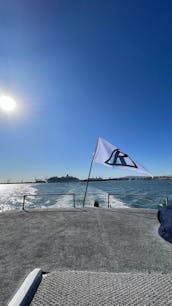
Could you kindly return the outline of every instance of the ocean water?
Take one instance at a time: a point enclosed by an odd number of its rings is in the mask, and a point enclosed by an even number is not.
[[[147,181],[143,180],[133,181],[107,181],[89,182],[88,191],[85,204],[88,206],[93,206],[96,199],[102,207],[108,207],[108,203],[111,207],[122,208],[130,207],[145,208],[158,208],[159,205],[163,205],[168,199],[168,203],[172,204],[172,180]],[[83,204],[83,200],[86,184],[85,182],[77,182],[75,183],[69,183],[23,184],[0,184],[0,212],[7,210],[18,209],[22,208],[24,196],[25,196],[25,208],[30,209],[38,208],[73,207],[74,205],[81,208]]]

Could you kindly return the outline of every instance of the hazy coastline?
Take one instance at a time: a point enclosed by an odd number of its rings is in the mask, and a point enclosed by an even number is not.
[[[8,180],[1,181],[0,184],[35,184],[46,183],[71,182],[86,182],[88,178],[82,179],[72,176],[66,175],[67,176],[62,176],[60,177],[56,176],[44,179],[37,179],[25,181],[24,180],[18,181],[20,180],[13,181],[8,179]],[[162,176],[147,177],[141,176],[131,176],[119,177],[109,178],[95,177],[89,178],[89,181],[118,181],[125,180],[129,181],[134,180],[172,180],[172,175],[166,176]]]

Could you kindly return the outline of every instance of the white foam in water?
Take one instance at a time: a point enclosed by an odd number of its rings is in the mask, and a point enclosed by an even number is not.
[[[95,201],[98,201],[101,207],[108,207],[108,194],[110,194],[109,201],[110,206],[115,208],[138,207],[154,208],[161,200],[165,201],[166,196],[171,197],[172,181],[136,181],[130,182],[126,181],[112,181],[110,182],[89,182],[87,195],[85,205],[88,206],[93,207]],[[31,194],[35,195],[26,197],[25,208],[69,207],[73,207],[73,197],[69,193],[75,193],[75,203],[76,207],[83,207],[83,200],[86,186],[86,182],[74,182],[76,183],[29,184],[0,184],[0,212],[5,210],[22,209],[23,197],[25,195]],[[50,194],[62,193],[63,195],[52,195]],[[154,197],[155,190],[158,197]],[[137,202],[136,199],[136,195],[140,194],[140,199],[137,195]],[[152,200],[148,198],[148,195],[152,197]]]
[[[92,185],[89,189],[89,192],[88,192],[86,204],[90,206],[92,206],[94,205],[94,201],[97,200],[102,207],[107,207],[108,205],[108,193],[104,191],[103,190],[93,186]],[[110,206],[116,208],[125,208],[127,207],[125,203],[120,200],[116,199],[113,195],[111,195],[109,201]]]
[[[67,208],[72,206],[73,208],[73,202],[74,204],[73,197],[73,196],[69,194],[70,195],[65,195],[61,196],[57,199],[56,200],[55,205],[54,203],[53,207],[58,207]],[[71,193],[70,190],[69,193]]]
[[[115,208],[127,208],[128,206],[122,201],[117,199],[113,196],[111,196],[110,199],[110,207]]]
[[[73,207],[74,203],[72,193],[75,194],[75,203],[76,207],[82,207],[83,203],[83,199],[86,185],[83,183],[73,183],[65,184],[59,183],[61,184],[37,184],[33,185],[27,184],[9,184],[0,185],[0,211],[15,209],[21,209],[23,201],[23,195],[28,195],[30,194],[34,196],[26,196],[25,206],[27,209],[31,208],[64,207],[62,208]],[[108,192],[90,184],[89,186],[85,204],[85,206],[93,207],[96,199],[102,207],[108,207]],[[111,195],[110,198],[110,203],[111,207],[117,207],[123,208],[127,207],[125,203]],[[64,195],[56,195],[52,196],[51,193],[57,193],[64,193]],[[50,196],[45,194],[50,193]]]

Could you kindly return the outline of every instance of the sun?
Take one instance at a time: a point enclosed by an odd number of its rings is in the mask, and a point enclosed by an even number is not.
[[[0,108],[5,111],[7,112],[11,112],[15,110],[16,106],[16,102],[15,101],[12,97],[3,95],[4,96],[0,96]]]

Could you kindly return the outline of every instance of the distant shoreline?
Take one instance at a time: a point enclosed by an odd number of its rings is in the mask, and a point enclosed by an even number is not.
[[[45,180],[26,181],[14,181],[9,182],[9,181],[0,182],[0,184],[34,184],[49,183],[47,184],[54,183],[66,183],[81,182],[85,182],[88,180],[86,179],[78,179],[80,178],[65,176],[67,177],[55,177]],[[153,178],[149,177],[133,176],[128,177],[127,175],[127,177],[111,178],[91,178],[90,177],[89,182],[100,181],[134,181],[143,180],[148,181],[168,180],[172,180],[172,176],[154,176]]]

